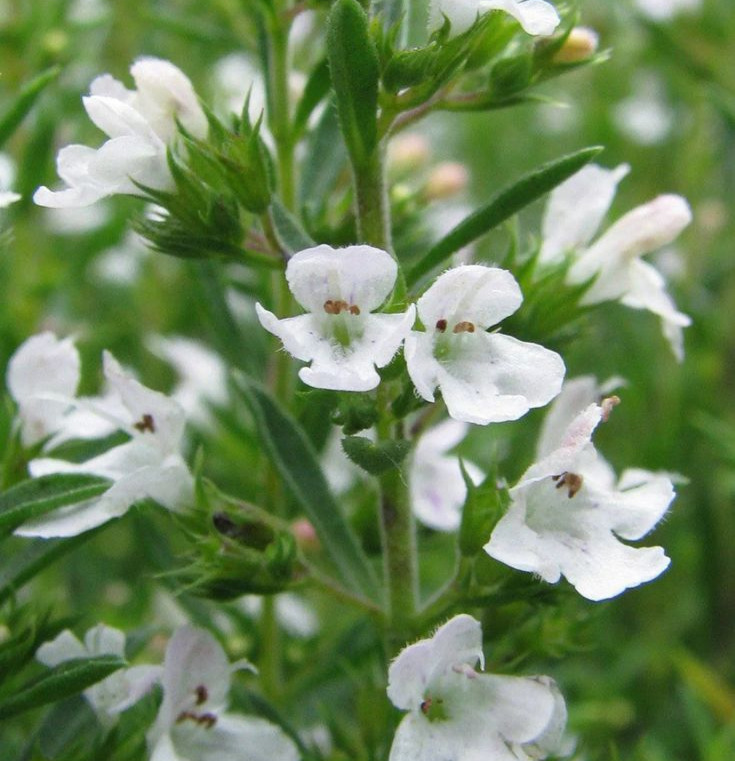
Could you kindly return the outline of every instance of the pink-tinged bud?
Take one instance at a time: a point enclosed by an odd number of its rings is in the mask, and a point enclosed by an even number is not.
[[[599,40],[598,34],[592,29],[588,27],[574,27],[569,34],[562,46],[553,58],[553,62],[560,64],[576,63],[587,59],[597,52]]]
[[[429,200],[441,200],[453,197],[465,189],[469,181],[469,173],[465,165],[457,162],[445,162],[436,166],[429,176],[424,189],[424,195]]]
[[[430,157],[430,148],[428,138],[416,132],[399,135],[390,143],[388,155],[389,165],[392,170],[399,174],[409,173],[418,169],[425,165]]]
[[[317,550],[321,544],[313,524],[305,518],[294,521],[291,525],[291,531],[299,547],[304,550],[309,551]]]

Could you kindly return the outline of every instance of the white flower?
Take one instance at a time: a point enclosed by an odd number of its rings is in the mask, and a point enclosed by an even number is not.
[[[200,342],[181,336],[167,336],[151,335],[146,340],[146,345],[152,352],[172,365],[179,376],[179,381],[170,395],[182,406],[188,419],[203,427],[212,425],[211,405],[224,406],[228,400],[227,381],[227,368],[220,355],[212,351]]]
[[[114,672],[100,682],[86,689],[83,694],[90,704],[101,723],[106,727],[111,727],[117,720],[118,714],[134,703],[150,690],[154,683],[160,678],[161,668],[156,666],[136,666]],[[40,646],[36,653],[36,659],[50,668],[70,660],[107,655],[125,657],[125,636],[122,631],[100,624],[86,632],[83,644],[70,630],[64,630],[53,640]]]
[[[293,742],[276,726],[261,718],[239,716],[226,712],[232,672],[246,664],[230,664],[222,648],[208,632],[190,626],[177,631],[169,642],[165,656],[162,675],[163,699],[155,723],[147,735],[151,761],[225,761],[236,758],[246,761],[297,761],[298,752]]]
[[[504,11],[514,17],[528,34],[533,35],[548,36],[552,34],[560,22],[559,16],[552,4],[543,0],[431,0],[429,16],[429,30],[438,29],[443,23],[445,15],[451,23],[451,34],[456,35],[465,31],[473,25],[478,16],[494,10]]]
[[[404,649],[392,663],[389,672],[388,696],[396,707],[409,712],[398,727],[388,761],[444,761],[448,760],[527,761],[543,758],[559,749],[566,719],[566,707],[555,683],[548,677],[517,677],[480,674],[475,669],[478,663],[483,667],[481,624],[469,615],[461,614],[451,619],[437,630],[431,639],[422,640]]]
[[[25,536],[56,537],[77,535],[122,515],[137,501],[149,498],[174,511],[179,510],[191,500],[193,492],[193,479],[180,453],[185,421],[183,410],[178,403],[162,394],[147,388],[125,373],[111,354],[104,352],[104,373],[111,390],[110,397],[94,400],[76,400],[82,411],[82,420],[91,413],[113,429],[118,428],[130,435],[130,440],[82,463],[73,463],[58,459],[42,458],[31,461],[29,468],[32,477],[53,473],[88,473],[111,479],[113,483],[101,496],[86,502],[59,509],[48,515],[25,523],[14,533]],[[77,434],[81,421],[72,413],[69,417],[69,423]],[[58,440],[67,438],[62,428]]]
[[[663,332],[678,360],[683,357],[682,328],[692,323],[689,317],[677,311],[674,303],[666,292],[664,280],[654,267],[641,260],[640,256],[654,251],[673,241],[692,220],[690,207],[683,197],[675,195],[662,195],[624,215],[593,243],[589,245],[613,199],[617,184],[628,171],[624,164],[613,171],[590,164],[556,188],[551,195],[543,220],[543,244],[540,256],[543,262],[556,262],[566,253],[574,250],[574,259],[566,280],[572,285],[595,279],[580,303],[590,305],[616,299],[628,307],[651,311],[662,319]]]
[[[657,21],[666,21],[672,18],[677,14],[681,12],[692,12],[698,10],[701,5],[701,0],[635,0],[635,3],[638,7],[640,11],[649,17]]]
[[[57,431],[62,424],[64,415],[69,406],[68,402],[47,398],[54,395],[69,399],[75,395],[80,378],[80,361],[78,353],[71,338],[60,340],[52,333],[47,331],[33,336],[25,341],[10,358],[7,369],[6,379],[9,392],[18,405],[18,418],[20,422],[22,443],[27,447],[35,444]]]
[[[21,195],[14,192],[10,189],[15,179],[16,170],[14,162],[8,154],[4,153],[0,153],[0,209],[5,208],[21,199]]]
[[[102,198],[114,194],[141,194],[134,182],[158,189],[172,188],[172,179],[167,165],[166,148],[176,136],[176,119],[194,136],[204,138],[207,132],[207,121],[188,78],[170,62],[153,58],[141,58],[130,69],[137,88],[132,91],[108,74],[96,78],[91,84],[89,96],[82,99],[90,120],[110,138],[97,150],[81,145],[70,145],[60,151],[57,158],[57,172],[68,187],[59,191],[52,191],[45,187],[38,188],[33,200],[39,205],[58,208],[90,205]]]
[[[454,531],[460,526],[461,513],[467,494],[467,488],[460,468],[458,456],[446,454],[461,442],[468,430],[468,424],[448,419],[423,433],[416,446],[409,469],[409,485],[412,510],[421,523],[438,531]],[[473,483],[478,484],[483,480],[483,472],[471,462],[465,461],[463,466]]]
[[[426,328],[425,332],[411,332],[406,341],[404,350],[409,374],[420,395],[428,401],[434,402],[434,389],[439,386],[451,418],[465,422],[481,424],[518,419],[532,408],[545,405],[560,391],[565,367],[559,355],[536,344],[524,342],[508,336],[485,332],[488,328],[517,310],[523,300],[520,289],[512,275],[505,270],[479,265],[463,265],[442,273],[418,301],[417,308],[420,319]]]
[[[670,561],[661,547],[632,548],[617,539],[638,540],[652,530],[665,513],[674,497],[673,485],[668,477],[636,469],[626,470],[617,484],[611,468],[597,452],[591,442],[592,433],[603,418],[604,410],[600,405],[591,404],[573,420],[557,448],[527,470],[517,485],[510,490],[511,502],[508,511],[495,527],[485,549],[490,556],[516,569],[536,573],[547,582],[556,583],[563,574],[580,594],[590,600],[603,600],[657,577],[668,567]]]
[[[281,339],[286,350],[297,359],[311,362],[311,366],[300,370],[299,377],[308,385],[319,388],[348,391],[366,391],[376,387],[381,380],[375,368],[389,364],[415,319],[414,306],[401,314],[372,314],[391,294],[397,275],[397,264],[387,252],[365,245],[334,249],[327,245],[321,245],[296,253],[290,260],[285,271],[289,286],[298,303],[310,313],[281,320],[256,303],[257,315],[263,327]]]

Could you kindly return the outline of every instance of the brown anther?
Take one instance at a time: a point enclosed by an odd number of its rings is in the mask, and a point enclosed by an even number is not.
[[[147,432],[155,433],[155,424],[153,416],[147,413],[142,416],[142,420],[134,424],[133,427],[142,433]]]
[[[424,715],[428,715],[432,705],[433,701],[432,697],[428,697],[420,704],[420,709]]]
[[[602,399],[600,405],[602,409],[602,421],[607,422],[615,406],[619,404],[621,400],[617,395],[612,395],[612,396]]]
[[[356,305],[350,305],[349,308],[349,313],[353,315],[359,315],[360,313],[360,308]]]
[[[194,690],[196,697],[196,705],[202,705],[208,698],[208,692],[207,688],[203,685],[199,685]]]
[[[441,333],[445,332],[447,328],[447,320],[445,319],[439,319],[436,324],[436,330]]]
[[[210,729],[217,723],[217,717],[213,714],[209,713],[205,713],[198,716],[196,720],[197,724],[205,726],[205,728]]]
[[[475,332],[475,327],[474,323],[467,321],[461,321],[454,326],[453,331],[456,334],[464,332],[473,333]]]
[[[583,477],[577,474],[568,472],[566,471],[558,475],[552,476],[552,480],[556,482],[556,488],[559,489],[566,487],[568,490],[568,496],[571,500],[579,491],[583,484]]]
[[[217,723],[217,719],[216,715],[209,713],[198,714],[192,711],[183,711],[177,716],[176,723],[181,723],[188,720],[192,721],[198,725],[203,726],[208,729],[210,729]]]

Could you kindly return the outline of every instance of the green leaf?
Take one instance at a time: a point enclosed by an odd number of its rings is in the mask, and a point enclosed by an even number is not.
[[[39,748],[44,758],[50,761],[66,758],[75,753],[82,758],[91,751],[99,728],[98,722],[88,702],[78,695],[56,704],[44,719],[39,731]]]
[[[336,0],[328,18],[327,40],[329,64],[341,127],[354,166],[363,166],[368,162],[377,145],[377,118],[379,67],[377,51],[370,38],[368,17],[356,0]]]
[[[407,284],[412,287],[421,278],[433,269],[441,265],[449,256],[488,232],[569,178],[601,152],[602,147],[589,147],[555,160],[524,176],[512,186],[501,191],[487,204],[461,222],[431,248],[428,252],[407,274]]]
[[[403,440],[393,440],[375,443],[365,437],[359,436],[348,436],[342,439],[342,447],[349,459],[371,475],[379,476],[399,466],[410,450],[411,445],[409,441]]]
[[[273,197],[270,209],[270,214],[277,238],[283,249],[292,254],[299,251],[315,246],[316,244],[303,229],[298,221],[277,198]]]
[[[487,542],[494,527],[507,507],[509,501],[506,489],[498,486],[497,474],[491,472],[480,485],[475,485],[469,476],[461,459],[460,467],[467,490],[467,494],[463,508],[460,528],[458,538],[458,545],[463,556],[474,557]]]
[[[58,75],[61,70],[59,66],[53,66],[40,74],[24,86],[10,107],[0,118],[0,148],[8,140],[33,106],[41,93]]]
[[[341,133],[335,104],[330,100],[321,118],[315,128],[308,133],[300,190],[300,202],[310,220],[321,211],[327,198],[331,195],[339,177],[347,167],[347,153]]]
[[[126,666],[126,660],[114,655],[105,655],[92,658],[70,660],[53,668],[36,680],[22,687],[12,695],[0,701],[0,720],[6,719],[37,707],[58,701],[80,692],[88,687],[101,681],[115,671]]]
[[[299,135],[304,129],[311,114],[318,105],[326,96],[330,88],[331,81],[328,62],[325,57],[315,68],[306,83],[303,94],[296,109],[293,128],[294,134]]]
[[[317,459],[317,455],[300,425],[263,387],[238,373],[235,380],[253,414],[262,442],[276,469],[314,527],[324,548],[334,563],[347,586],[372,600],[377,599],[377,583],[372,570],[341,510],[330,491]]]
[[[20,483],[0,495],[0,538],[9,534],[16,528],[28,520],[44,515],[60,507],[79,503],[98,496],[109,488],[110,480],[86,474],[52,474]]]
[[[97,530],[92,530],[71,538],[54,540],[39,539],[31,541],[18,553],[0,567],[0,604],[14,594],[17,590],[56,560],[85,542],[95,534]]]

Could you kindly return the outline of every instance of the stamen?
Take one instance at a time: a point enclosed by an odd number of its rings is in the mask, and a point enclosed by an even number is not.
[[[147,413],[142,416],[142,420],[134,424],[133,427],[142,433],[147,432],[155,433],[156,430],[153,416]]]
[[[420,709],[424,715],[428,715],[432,705],[433,701],[432,697],[428,697],[420,704]]]
[[[343,300],[336,300],[328,299],[323,306],[324,310],[327,314],[338,315],[344,312],[348,312],[353,315],[360,315],[360,308],[356,305],[351,305]]]
[[[208,692],[207,688],[203,685],[199,685],[194,690],[196,697],[196,705],[202,705],[208,698]]]
[[[558,475],[552,476],[552,480],[556,482],[556,488],[560,489],[564,487],[568,488],[568,496],[571,500],[579,491],[583,484],[583,477],[577,474],[568,472],[566,471]]]
[[[473,322],[467,321],[461,321],[455,325],[453,329],[453,333],[457,334],[462,332],[475,333],[475,326]]]
[[[602,421],[607,422],[615,406],[619,404],[621,400],[616,394],[601,400],[600,405],[602,409]]]
[[[446,331],[447,325],[447,320],[445,319],[441,319],[439,320],[438,320],[435,327],[438,332],[443,333]]]
[[[177,716],[176,723],[180,723],[189,720],[200,726],[204,726],[206,729],[210,729],[217,723],[217,719],[216,715],[209,713],[198,714],[192,711],[183,711]]]

